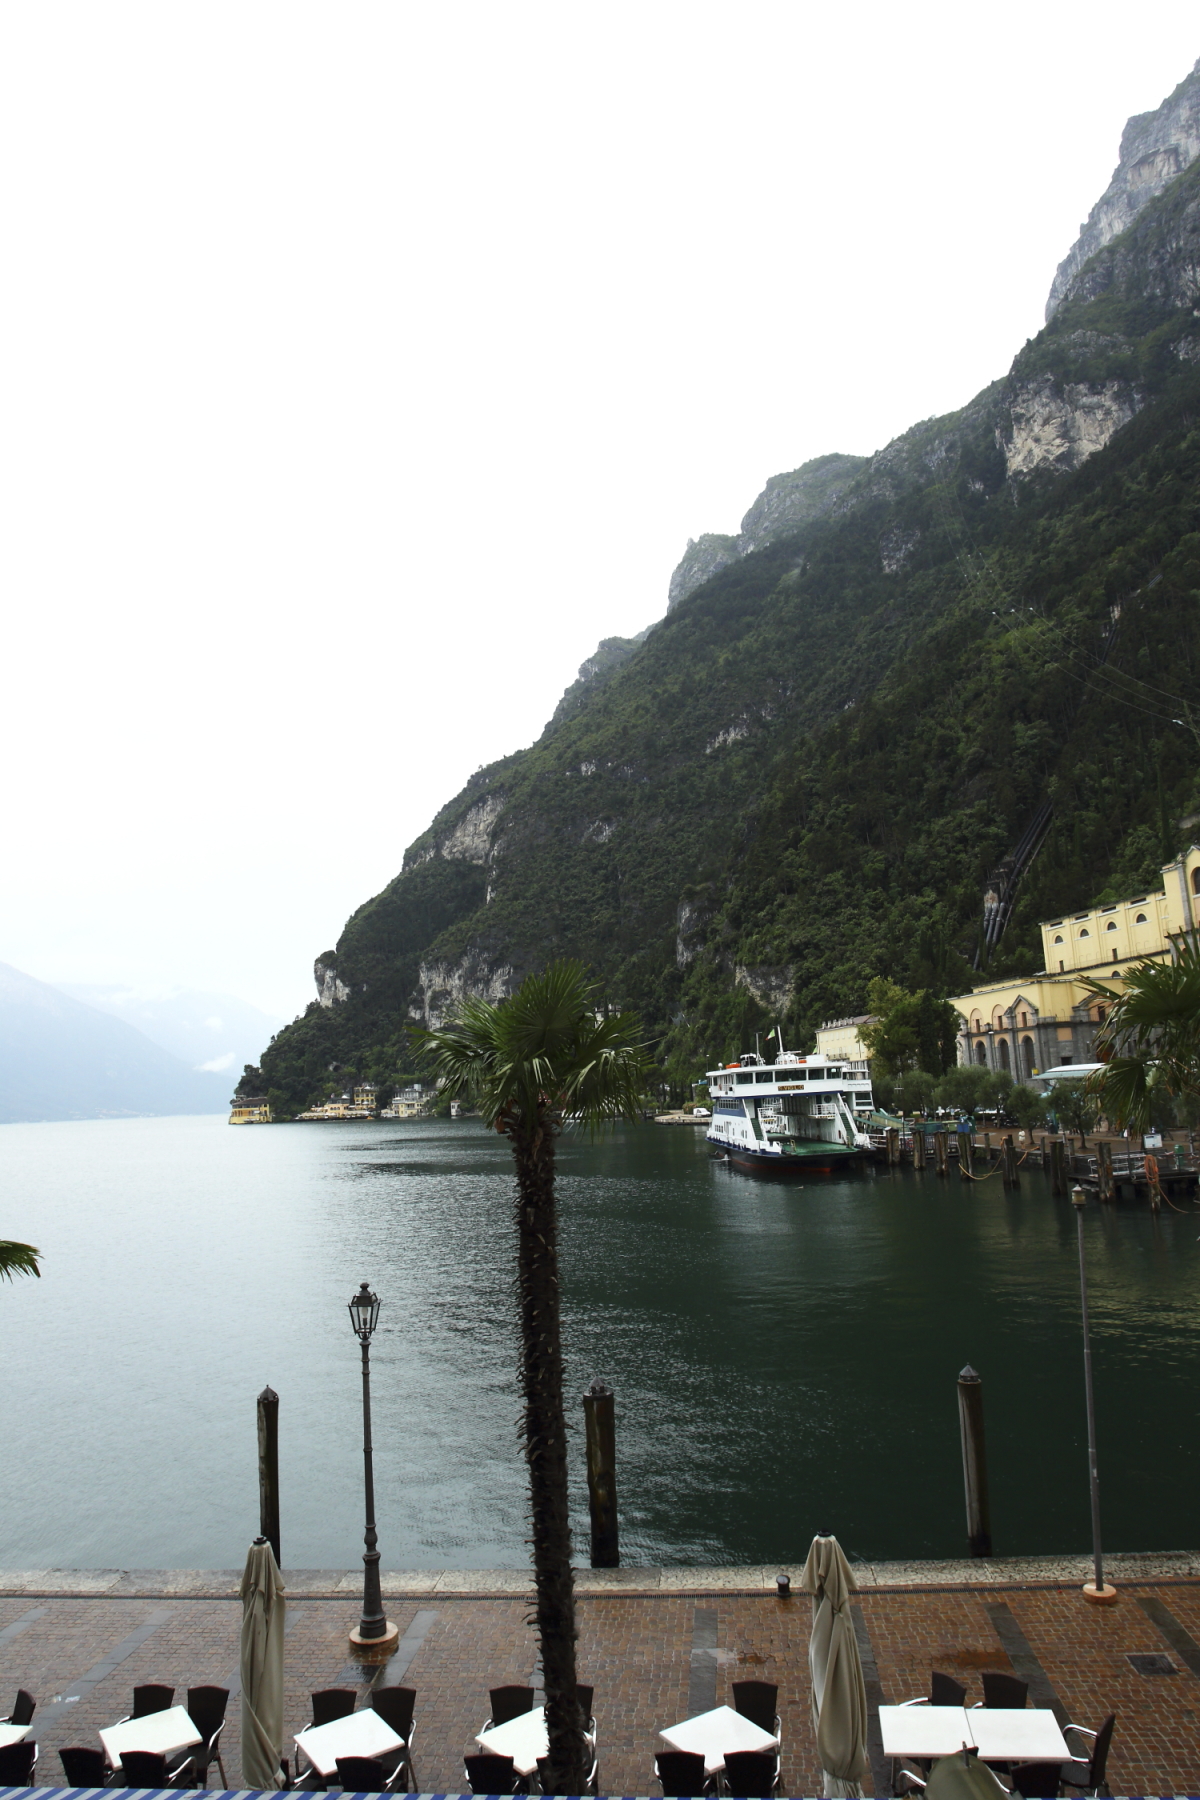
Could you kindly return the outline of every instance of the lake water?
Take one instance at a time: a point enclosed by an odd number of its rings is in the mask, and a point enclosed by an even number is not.
[[[476,1121],[230,1129],[221,1118],[183,1118],[0,1127],[0,1235],[35,1242],[44,1253],[44,1278],[0,1286],[0,1356],[4,1397],[0,1475],[0,1567],[235,1567],[257,1527],[255,1396],[269,1382],[280,1393],[283,1564],[349,1568],[362,1553],[359,1353],[344,1309],[359,1280],[370,1279],[384,1302],[372,1356],[378,1525],[384,1567],[504,1567],[525,1562],[524,1468],[518,1446],[508,1149]],[[880,1169],[855,1178],[771,1183],[710,1162],[700,1131],[642,1126],[594,1145],[567,1138],[560,1154],[565,1328],[574,1450],[577,1547],[587,1557],[581,1392],[598,1375],[617,1390],[622,1550],[626,1562],[795,1562],[820,1527],[861,1557],[945,1556],[965,1551],[955,1375],[968,1360],[983,1374],[997,1554],[1083,1550],[1090,1544],[1074,1215],[1034,1174],[1018,1193]],[[1089,1207],[1087,1219],[1106,1548],[1131,1550],[1193,1547],[1200,1468],[1200,1213]]]

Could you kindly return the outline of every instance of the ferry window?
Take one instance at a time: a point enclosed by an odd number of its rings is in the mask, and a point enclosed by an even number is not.
[[[753,1073],[738,1073],[736,1078],[738,1085],[743,1085],[752,1084],[755,1079]]]

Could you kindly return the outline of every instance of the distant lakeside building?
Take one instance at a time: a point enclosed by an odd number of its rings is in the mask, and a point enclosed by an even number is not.
[[[355,1087],[352,1093],[345,1093],[298,1115],[299,1121],[351,1120],[374,1119],[377,1115],[376,1089],[372,1083],[365,1083]]]
[[[1093,1061],[1095,1035],[1106,1014],[1106,1003],[1085,984],[1097,980],[1120,992],[1128,965],[1172,959],[1181,943],[1197,941],[1200,930],[1200,847],[1193,845],[1177,860],[1164,866],[1162,889],[1041,923],[1044,969],[1031,976],[985,984],[950,1000],[963,1021],[958,1040],[959,1062],[1008,1073],[1021,1083],[1052,1068]]]
[[[236,1096],[231,1104],[230,1124],[273,1123],[273,1114],[267,1096]]]
[[[379,1116],[384,1119],[421,1117],[428,1110],[436,1096],[436,1089],[417,1083],[406,1089],[395,1092],[388,1107],[382,1110]]]

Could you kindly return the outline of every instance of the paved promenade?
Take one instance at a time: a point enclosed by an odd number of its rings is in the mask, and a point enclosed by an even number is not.
[[[1113,1795],[1200,1793],[1200,1555],[1113,1557],[1108,1567],[1121,1592],[1116,1607],[1090,1608],[1078,1593],[1089,1566],[1080,1558],[860,1565],[856,1622],[872,1706],[923,1694],[933,1665],[954,1674],[968,1686],[968,1703],[981,1697],[980,1670],[1013,1669],[1031,1684],[1031,1702],[1094,1728],[1109,1709],[1119,1714],[1108,1776]],[[777,1599],[774,1576],[790,1568],[580,1571],[580,1674],[595,1685],[603,1793],[649,1794],[657,1729],[728,1699],[730,1681],[754,1676],[778,1682],[783,1726],[783,1793],[806,1796],[820,1793],[808,1704],[807,1655],[810,1609],[806,1596]],[[26,1685],[38,1699],[39,1784],[59,1784],[58,1748],[71,1743],[97,1744],[96,1731],[129,1711],[134,1683],[161,1679],[183,1690],[206,1681],[236,1688],[240,1615],[235,1572],[0,1571],[0,1700]],[[461,1759],[486,1716],[489,1685],[537,1679],[535,1638],[528,1624],[528,1583],[517,1573],[417,1572],[384,1575],[387,1610],[401,1629],[402,1645],[379,1679],[417,1687],[416,1774],[424,1792],[458,1792],[463,1785]],[[348,1658],[346,1634],[357,1619],[359,1572],[284,1570],[288,1590],[286,1744],[307,1719],[309,1691],[330,1685],[365,1685],[371,1674]],[[223,1749],[229,1784],[240,1785],[239,1706],[232,1700]],[[1148,1652],[1160,1673],[1144,1673],[1128,1658]],[[886,1792],[877,1745],[875,1792]]]

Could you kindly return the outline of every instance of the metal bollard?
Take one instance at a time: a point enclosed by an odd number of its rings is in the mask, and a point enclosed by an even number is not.
[[[611,1390],[601,1380],[594,1380],[583,1396],[586,1432],[586,1451],[591,1533],[591,1566],[596,1568],[619,1567],[619,1548],[615,1456],[615,1399]]]
[[[981,1557],[991,1556],[992,1550],[981,1378],[968,1364],[958,1376],[958,1396],[968,1536],[972,1556]]]

